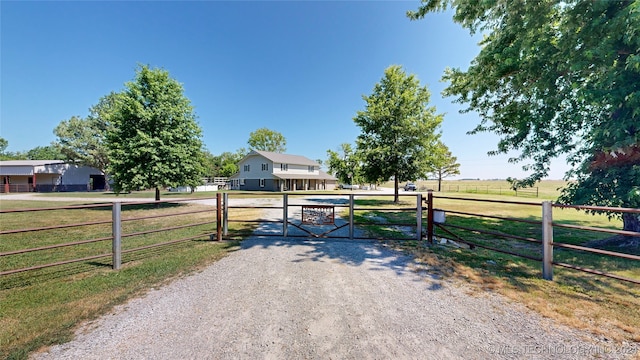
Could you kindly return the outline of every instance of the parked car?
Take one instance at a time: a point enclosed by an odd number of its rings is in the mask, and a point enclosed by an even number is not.
[[[341,184],[339,186],[340,189],[355,189],[355,190],[359,189],[359,185]]]
[[[404,186],[404,190],[407,191],[415,191],[417,190],[417,186],[413,183],[409,182]]]

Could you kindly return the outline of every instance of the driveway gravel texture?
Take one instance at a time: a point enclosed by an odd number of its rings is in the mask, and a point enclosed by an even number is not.
[[[638,356],[638,343],[613,344],[606,339],[560,325],[494,293],[471,290],[469,286],[438,276],[439,271],[416,261],[411,256],[389,249],[380,242],[364,240],[293,238],[255,236],[241,242],[240,248],[200,272],[184,277],[115,308],[112,312],[79,328],[73,341],[31,355],[31,359],[591,359],[623,359]]]

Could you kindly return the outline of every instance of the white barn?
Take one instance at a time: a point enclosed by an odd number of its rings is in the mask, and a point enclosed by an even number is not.
[[[334,190],[338,184],[336,178],[320,170],[320,164],[303,156],[253,150],[238,163],[239,172],[230,178],[230,189],[235,190],[264,191],[285,191],[308,190]]]
[[[73,191],[104,190],[107,186],[105,175],[98,169],[86,166],[81,166],[68,163],[62,160],[11,160],[7,161],[0,161],[0,179],[2,186],[0,186],[0,192],[29,192],[36,191],[40,192]]]

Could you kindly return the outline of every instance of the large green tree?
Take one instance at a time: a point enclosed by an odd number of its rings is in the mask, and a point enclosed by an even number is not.
[[[433,169],[431,172],[434,177],[438,180],[438,191],[441,191],[441,184],[443,179],[452,176],[460,174],[460,165],[457,161],[457,157],[453,156],[451,152],[447,146],[443,143],[439,142],[434,153],[435,157],[434,161],[432,165]]]
[[[59,150],[55,145],[49,145],[47,146],[38,146],[27,151],[26,155],[27,159],[32,160],[60,160],[64,158],[63,154]]]
[[[205,165],[208,177],[229,177],[238,172],[238,164],[247,153],[246,148],[240,148],[235,153],[229,152],[224,152],[219,155],[214,155],[207,151],[204,152],[205,160]]]
[[[260,128],[252,132],[251,131],[248,141],[248,143],[250,150],[256,150],[273,152],[280,153],[284,153],[286,150],[286,140],[284,136],[280,133],[276,131],[271,130],[267,128]]]
[[[407,75],[400,66],[394,65],[387,68],[381,81],[374,86],[372,94],[362,98],[366,101],[365,110],[358,112],[353,121],[361,128],[361,133],[356,139],[358,157],[362,162],[362,174],[366,182],[378,183],[394,177],[394,202],[398,201],[399,182],[424,177],[428,172],[433,161],[434,150],[440,138],[439,129],[443,116],[436,114],[435,107],[429,106],[430,96],[429,90],[421,85],[415,75]]]
[[[112,126],[112,119],[116,114],[120,94],[113,92],[100,99],[98,103],[89,109],[89,115],[85,118],[74,116],[67,120],[63,120],[54,130],[57,140],[55,143],[59,150],[64,156],[66,160],[79,164],[93,167],[98,169],[105,173],[109,162],[108,150],[106,144],[106,138],[108,129]]]
[[[525,162],[523,168],[531,174],[516,185],[528,186],[548,175],[552,158],[565,154],[572,168],[566,178],[574,180],[563,192],[560,201],[572,203],[629,207],[639,206],[635,200],[640,178],[640,0],[590,0],[484,1],[424,0],[418,11],[408,13],[410,18],[418,19],[433,11],[442,11],[450,6],[455,9],[454,20],[473,32],[485,33],[480,52],[466,70],[448,69],[443,78],[450,83],[443,93],[456,97],[456,101],[467,105],[466,111],[478,112],[483,119],[471,133],[492,132],[502,136],[494,153],[518,152],[511,162]],[[640,231],[639,215],[625,214],[623,218],[625,230]]]
[[[137,69],[134,81],[128,82],[118,101],[117,110],[112,118],[112,125],[108,129],[106,138],[110,162],[107,170],[113,180],[115,193],[150,188],[156,188],[156,200],[160,201],[160,188],[185,185],[194,187],[200,184],[204,173],[203,160],[203,145],[201,139],[201,131],[189,99],[184,96],[182,84],[170,77],[168,71],[161,69],[152,69],[147,66],[141,66]]]
[[[0,138],[0,156],[5,154],[5,152],[9,144],[7,140],[1,137]]]
[[[0,137],[0,161],[13,160],[25,160],[27,159],[27,155],[25,152],[17,151],[16,152],[6,151],[7,147],[8,149],[9,144],[8,140],[4,139],[5,138]]]
[[[326,163],[329,169],[329,172],[333,174],[342,183],[346,183],[350,185],[362,183],[363,179],[361,175],[361,165],[355,149],[349,143],[343,143],[340,147],[339,151],[327,150],[328,159]]]
[[[9,144],[8,140],[4,139],[5,138],[0,137],[0,161],[3,160],[13,160],[14,158],[14,154],[6,151],[9,145]]]

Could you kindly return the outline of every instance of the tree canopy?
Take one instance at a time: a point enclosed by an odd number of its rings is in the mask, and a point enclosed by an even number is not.
[[[67,120],[63,120],[54,130],[54,133],[57,137],[56,145],[59,150],[64,156],[66,160],[83,165],[90,166],[98,169],[104,173],[109,163],[108,150],[106,144],[106,137],[108,129],[112,126],[112,118],[117,110],[119,93],[112,92],[100,99],[98,103],[89,109],[89,115],[85,118],[74,116]]]
[[[549,174],[551,159],[565,154],[572,168],[565,176],[576,181],[564,190],[560,200],[564,202],[617,206],[633,206],[632,198],[640,181],[640,0],[593,1],[589,0],[489,1],[423,0],[421,8],[408,14],[411,19],[423,18],[430,12],[444,10],[450,6],[455,8],[454,20],[474,33],[478,31],[485,33],[481,50],[467,70],[447,69],[443,79],[450,83],[443,93],[456,97],[456,101],[467,105],[465,112],[478,112],[483,119],[471,133],[488,131],[498,134],[501,138],[494,153],[519,152],[510,162],[524,162],[524,170],[530,171],[530,175],[515,185],[524,186],[531,185]],[[632,219],[624,217],[626,230]]]
[[[328,156],[327,163],[329,170],[341,183],[345,183],[350,185],[362,183],[363,179],[361,175],[361,169],[360,162],[357,157],[356,151],[349,143],[342,143],[339,151],[328,150],[327,153]]]
[[[61,154],[55,145],[37,146],[25,152],[24,151],[10,152],[6,151],[9,145],[9,141],[1,137],[0,138],[0,161],[9,160],[60,160],[64,158],[63,154]]]
[[[33,148],[26,152],[26,158],[30,160],[60,160],[64,157],[59,150],[55,145],[50,145],[46,146],[37,146]]]
[[[443,143],[439,142],[437,146],[437,150],[435,152],[435,159],[432,165],[433,168],[432,173],[434,177],[438,180],[438,191],[441,191],[441,187],[442,179],[446,178],[451,176],[460,174],[460,165],[457,161],[457,157],[453,156],[451,152],[447,146]]]
[[[358,157],[362,162],[362,175],[365,181],[373,183],[395,179],[395,201],[398,201],[398,185],[400,181],[413,180],[426,176],[433,161],[434,151],[440,136],[438,131],[444,116],[436,114],[436,108],[429,105],[430,93],[427,87],[422,87],[415,75],[407,75],[400,66],[394,65],[387,68],[381,81],[374,86],[372,94],[362,98],[366,101],[365,110],[358,112],[353,121],[361,128],[361,133],[357,138]]]
[[[238,172],[238,164],[246,154],[247,152],[245,148],[240,148],[235,153],[229,152],[224,152],[219,155],[214,155],[207,151],[204,152],[207,176],[212,177],[229,177]]]
[[[8,160],[11,158],[11,154],[7,153],[6,149],[7,149],[9,145],[9,141],[2,137],[0,137],[0,160]]]
[[[252,150],[266,151],[270,152],[283,153],[286,151],[286,140],[284,136],[280,133],[276,131],[271,130],[267,128],[260,128],[252,132],[251,131],[248,141],[249,149]]]
[[[108,171],[114,182],[114,191],[119,192],[150,188],[156,188],[156,200],[159,200],[159,188],[175,186],[196,186],[201,184],[204,171],[202,150],[201,131],[189,99],[184,96],[182,85],[170,76],[167,70],[160,69],[151,69],[147,66],[140,66],[136,71],[135,80],[128,82],[120,98],[106,137],[110,161]]]

